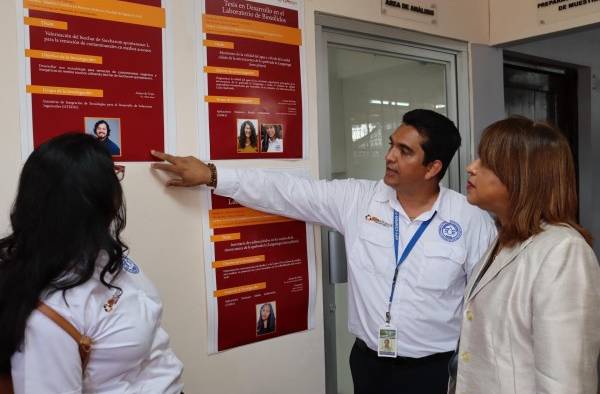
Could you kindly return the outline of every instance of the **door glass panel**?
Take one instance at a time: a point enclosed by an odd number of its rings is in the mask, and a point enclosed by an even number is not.
[[[446,71],[446,64],[418,60],[331,45],[328,47],[332,159],[332,178],[341,178],[382,179],[384,171],[384,157],[388,148],[389,137],[400,124],[404,114],[413,109],[422,108],[431,109],[447,116]]]
[[[386,154],[390,135],[401,123],[403,115],[410,110],[421,108],[434,110],[447,116],[448,108],[447,95],[449,63],[443,61],[350,47],[333,44],[328,44],[328,68],[331,152],[331,178],[352,178],[380,180],[384,174]],[[355,338],[347,331],[347,284],[335,284],[335,304],[337,376],[337,394],[352,394],[353,390],[349,364],[349,354]]]

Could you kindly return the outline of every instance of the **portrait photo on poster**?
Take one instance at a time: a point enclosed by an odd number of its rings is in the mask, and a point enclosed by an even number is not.
[[[269,302],[258,304],[256,306],[256,318],[257,322],[256,329],[256,335],[258,336],[272,333],[276,331],[276,301],[269,301]]]
[[[237,141],[237,153],[257,153],[259,150],[259,144],[257,131],[258,125],[258,119],[237,119],[237,129],[236,133]]]
[[[261,126],[261,152],[283,152],[283,124],[262,123]]]
[[[121,130],[121,122],[120,118],[96,117],[84,117],[84,127],[85,133],[95,136],[98,140],[102,142],[111,155],[117,157],[122,155]]]

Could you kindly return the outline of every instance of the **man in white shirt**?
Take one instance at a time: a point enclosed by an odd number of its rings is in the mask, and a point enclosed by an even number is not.
[[[432,394],[445,393],[448,379],[447,364],[456,345],[461,320],[463,291],[467,278],[496,235],[495,227],[489,215],[466,202],[465,196],[438,185],[460,143],[460,134],[452,122],[444,116],[429,110],[413,110],[404,115],[402,125],[390,136],[390,147],[386,157],[385,175],[383,181],[352,180],[314,181],[266,171],[217,168],[191,157],[184,158],[153,152],[155,156],[170,163],[153,163],[153,168],[169,172],[177,176],[166,183],[172,186],[191,186],[204,184],[215,188],[216,194],[230,197],[249,207],[331,227],[344,234],[348,260],[349,331],[357,337],[349,359],[356,394],[421,393]],[[396,339],[396,358],[377,346],[391,333]]]

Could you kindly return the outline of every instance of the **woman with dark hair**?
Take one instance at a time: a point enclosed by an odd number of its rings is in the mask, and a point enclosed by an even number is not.
[[[484,131],[479,148],[479,158],[468,166],[468,201],[495,214],[499,230],[497,241],[474,270],[467,285],[459,347],[450,365],[450,392],[529,394],[533,393],[562,394],[566,393],[597,394],[597,364],[600,350],[600,268],[591,246],[591,237],[577,222],[577,202],[575,168],[567,140],[556,130],[545,124],[536,123],[525,118],[510,118],[492,124]]]
[[[15,393],[131,393],[136,392],[179,393],[182,387],[180,380],[182,366],[169,347],[167,335],[160,326],[162,306],[157,292],[135,263],[124,255],[128,249],[119,236],[125,226],[125,208],[122,189],[109,153],[93,136],[82,134],[65,134],[44,143],[30,155],[22,170],[16,198],[10,216],[13,233],[0,240],[0,372],[5,382],[11,373]]]
[[[260,308],[259,318],[257,322],[257,335],[261,335],[271,333],[275,331],[275,313],[271,304],[272,303],[264,303]]]
[[[283,145],[281,129],[281,125],[274,124],[261,125],[262,152],[283,152]]]
[[[93,128],[94,133],[100,142],[101,142],[111,155],[116,156],[120,155],[120,150],[119,146],[110,139],[110,134],[111,130],[109,125],[107,121],[103,120],[98,120],[94,125],[94,130]]]
[[[238,153],[254,153],[258,151],[257,140],[257,136],[256,129],[254,125],[251,121],[247,120],[241,124],[238,139]]]

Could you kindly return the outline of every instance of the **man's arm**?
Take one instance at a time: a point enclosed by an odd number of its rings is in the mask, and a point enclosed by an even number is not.
[[[221,169],[217,174],[216,194],[233,198],[242,205],[255,209],[305,221],[323,224],[344,233],[346,219],[355,212],[355,204],[359,199],[360,189],[367,185],[360,182],[336,181],[318,181],[296,177],[278,172],[259,170],[243,170]],[[175,176],[167,182],[167,186],[188,186],[207,185],[211,179],[211,171],[207,164],[193,157],[179,157],[152,151],[154,156],[169,163],[153,163],[153,168],[165,171]]]

